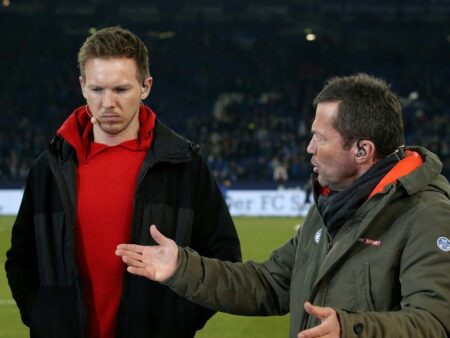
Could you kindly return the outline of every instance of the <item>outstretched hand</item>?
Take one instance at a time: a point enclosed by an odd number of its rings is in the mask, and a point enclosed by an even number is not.
[[[177,267],[178,261],[178,247],[174,241],[166,237],[159,232],[155,225],[150,225],[150,233],[152,237],[158,245],[154,246],[144,246],[133,244],[119,244],[115,252],[116,255],[122,257],[123,262],[128,266],[127,271],[133,274],[145,277],[151,280],[158,281],[164,281],[173,275]]]

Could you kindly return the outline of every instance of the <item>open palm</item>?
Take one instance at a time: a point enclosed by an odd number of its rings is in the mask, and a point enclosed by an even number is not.
[[[127,271],[133,274],[145,277],[151,280],[158,281],[163,281],[171,277],[177,268],[178,258],[178,247],[174,241],[166,237],[159,232],[155,225],[150,225],[150,232],[151,235],[158,245],[154,246],[145,246],[134,244],[119,244],[115,252],[116,255],[122,257],[123,262],[128,266]]]

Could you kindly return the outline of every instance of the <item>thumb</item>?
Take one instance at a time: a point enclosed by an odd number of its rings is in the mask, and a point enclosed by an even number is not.
[[[307,313],[317,318],[322,321],[323,320],[327,318],[330,314],[329,310],[328,309],[323,307],[317,306],[312,305],[310,302],[305,302],[304,304],[304,308]]]
[[[153,223],[150,227],[150,233],[152,237],[158,244],[163,246],[169,244],[171,241],[172,240],[166,237],[160,232],[159,232],[157,228]]]

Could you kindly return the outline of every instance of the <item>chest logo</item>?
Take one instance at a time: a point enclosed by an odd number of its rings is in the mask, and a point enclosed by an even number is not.
[[[358,239],[358,241],[365,245],[369,246],[380,247],[381,245],[381,240],[375,240],[367,238],[362,238],[362,237]]]
[[[439,249],[445,252],[449,252],[450,250],[450,240],[448,238],[444,237],[439,237],[437,240],[437,245]]]
[[[322,229],[319,229],[314,236],[314,240],[316,244],[318,244],[321,238],[322,233]]]

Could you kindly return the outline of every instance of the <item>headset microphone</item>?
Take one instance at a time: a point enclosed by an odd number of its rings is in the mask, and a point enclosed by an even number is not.
[[[98,120],[92,115],[86,105],[86,112],[90,118],[90,122],[94,125],[98,123],[99,124],[100,124]]]

